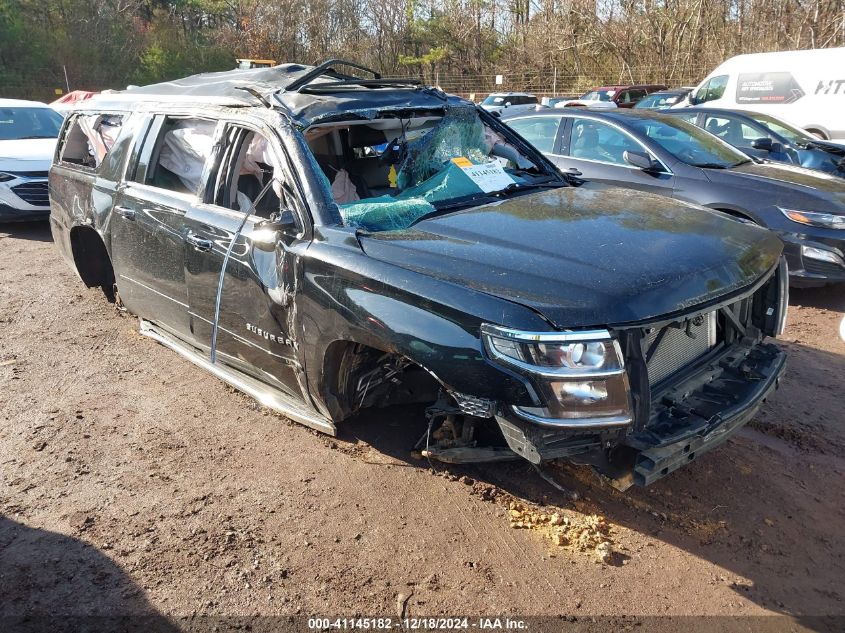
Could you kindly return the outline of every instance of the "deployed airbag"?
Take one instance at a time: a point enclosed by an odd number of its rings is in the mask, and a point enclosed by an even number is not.
[[[216,122],[197,120],[186,120],[177,122],[174,127],[165,134],[159,158],[159,165],[176,174],[189,191],[196,191],[199,187],[205,162],[212,152],[214,131],[216,126]]]

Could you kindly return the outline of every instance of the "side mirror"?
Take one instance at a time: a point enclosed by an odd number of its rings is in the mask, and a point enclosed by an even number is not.
[[[625,150],[623,154],[623,159],[629,164],[639,169],[646,171],[654,170],[657,168],[658,164],[650,155],[645,152]]]
[[[773,143],[771,139],[767,137],[763,137],[752,140],[751,147],[758,150],[762,150],[771,152],[773,148]]]
[[[508,101],[504,103],[504,107],[506,108],[510,106],[511,104],[512,103]]]
[[[698,105],[699,101],[697,96],[697,92],[698,91],[694,90],[687,95],[687,100],[691,106]]]
[[[273,214],[270,219],[264,220],[256,224],[253,229],[251,240],[255,247],[264,250],[272,250],[281,238],[286,237],[296,237],[300,230],[294,214],[291,210],[282,210],[281,212]]]

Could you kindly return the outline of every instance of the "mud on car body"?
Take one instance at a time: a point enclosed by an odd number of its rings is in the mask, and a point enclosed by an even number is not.
[[[623,486],[656,480],[724,440],[751,416],[779,379],[785,355],[764,338],[778,333],[785,319],[788,283],[779,240],[769,232],[676,201],[583,182],[563,174],[523,139],[476,105],[408,80],[386,80],[369,70],[337,60],[315,67],[297,65],[206,75],[94,98],[67,118],[50,178],[53,235],[59,249],[88,287],[100,287],[141,319],[141,331],[292,419],[333,435],[341,423],[366,408],[401,403],[425,403],[430,428],[420,442],[429,457],[457,462],[523,458],[535,463],[565,457],[592,464]],[[97,135],[106,124],[112,140]]]

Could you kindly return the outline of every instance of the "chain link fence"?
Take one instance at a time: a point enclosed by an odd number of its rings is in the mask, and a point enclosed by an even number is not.
[[[639,84],[665,84],[671,87],[695,86],[713,69],[709,66],[698,65],[684,68],[646,67],[589,68],[578,72],[570,68],[566,69],[535,70],[471,75],[443,73],[425,77],[426,81],[438,86],[447,92],[470,98],[480,99],[491,92],[508,91],[522,91],[532,93],[540,97],[549,96],[579,95],[595,87],[604,85]]]
[[[481,99],[491,92],[510,91],[523,91],[533,93],[539,97],[579,95],[596,86],[620,84],[666,84],[672,87],[697,85],[712,69],[704,66],[669,72],[664,68],[618,68],[611,71],[596,69],[579,73],[568,71],[542,71],[502,72],[500,76],[496,74],[468,74],[434,73],[425,76],[423,81],[438,86],[446,92],[477,100]],[[0,98],[19,98],[50,102],[70,90],[83,90],[98,91],[110,88],[115,89],[125,88],[126,84],[106,85],[72,76],[66,77],[63,67],[54,68],[33,68],[24,76],[4,79],[0,74]]]

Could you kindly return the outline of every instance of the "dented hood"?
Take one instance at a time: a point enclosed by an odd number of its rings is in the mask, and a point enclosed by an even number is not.
[[[371,257],[533,308],[559,328],[622,324],[658,317],[712,300],[751,284],[775,265],[782,250],[780,239],[767,230],[727,219],[719,214],[670,199],[610,186],[588,184],[534,193],[421,221],[409,229],[370,234],[360,237],[363,249]]]

